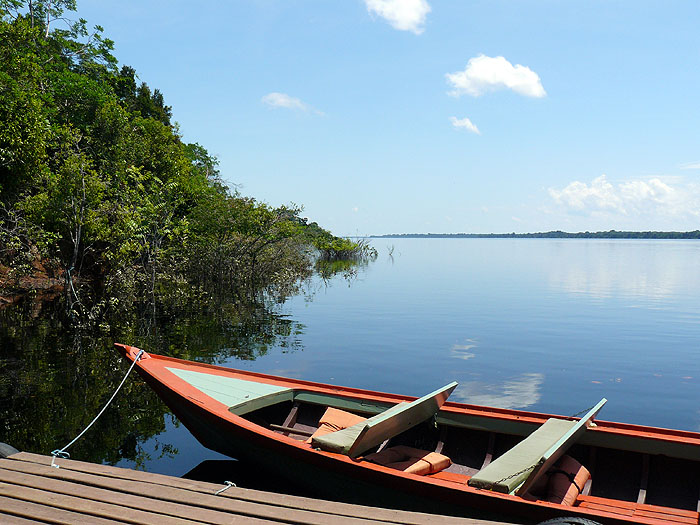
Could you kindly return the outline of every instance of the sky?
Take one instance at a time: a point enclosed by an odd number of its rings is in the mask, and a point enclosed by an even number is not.
[[[293,204],[305,207],[302,215],[341,236],[399,233],[499,233],[503,232],[633,230],[700,230],[700,2],[696,0],[243,0],[232,1],[130,0],[79,0],[77,15],[104,27],[120,63],[134,67],[141,80],[162,91],[185,142],[198,142],[219,159],[222,178],[242,193],[275,206]]]

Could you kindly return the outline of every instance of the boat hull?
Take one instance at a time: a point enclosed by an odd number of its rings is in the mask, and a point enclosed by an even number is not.
[[[307,494],[332,500],[388,508],[419,511],[439,514],[487,519],[502,517],[502,512],[495,512],[478,500],[472,502],[460,491],[449,497],[444,489],[428,490],[422,483],[407,483],[391,475],[369,474],[354,465],[349,466],[322,455],[310,455],[279,442],[215,417],[195,403],[186,401],[145,374],[141,374],[148,384],[171,409],[174,414],[201,444],[205,447],[243,462],[267,475],[281,477],[293,486],[295,491],[301,489]],[[522,509],[513,508],[508,514],[517,515]],[[552,517],[552,512],[541,513],[541,518]],[[533,516],[540,515],[530,509],[527,514]],[[511,506],[517,507],[516,502],[506,502]]]
[[[136,365],[136,370],[201,444],[213,450],[245,462],[252,468],[286,480],[295,492],[301,487],[308,493],[334,500],[451,515],[490,519],[505,518],[513,522],[532,523],[551,518],[576,515],[604,523],[642,523],[657,525],[664,523],[698,523],[697,512],[668,510],[683,516],[683,521],[666,521],[655,506],[636,505],[632,511],[629,502],[617,503],[598,498],[587,506],[570,507],[543,501],[530,501],[516,496],[478,489],[438,477],[410,475],[337,454],[324,452],[234,414],[229,405],[203,394],[169,371],[175,368],[235,380],[257,381],[271,388],[304,390],[308,396],[336,395],[343,399],[369,406],[374,410],[415,398],[293,380],[146,354]],[[654,452],[659,450],[694,459],[700,455],[700,434],[605,422],[598,422],[598,427],[588,430],[586,439],[593,443],[615,444]],[[468,415],[476,426],[488,426],[491,431],[507,431],[526,435],[546,421],[549,415],[452,403],[446,403],[437,419],[455,424]],[[117,344],[120,352],[132,362],[139,349]]]

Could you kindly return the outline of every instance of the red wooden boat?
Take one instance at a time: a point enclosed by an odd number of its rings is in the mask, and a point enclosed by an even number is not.
[[[327,385],[196,363],[143,352],[135,368],[189,430],[206,447],[238,459],[331,498],[368,504],[474,517],[506,517],[512,521],[535,522],[569,515],[610,524],[698,524],[700,488],[700,433],[593,420],[606,401],[599,402],[584,417],[576,418],[447,402],[456,382],[420,398]],[[140,352],[138,348],[117,344],[118,350],[132,363]]]

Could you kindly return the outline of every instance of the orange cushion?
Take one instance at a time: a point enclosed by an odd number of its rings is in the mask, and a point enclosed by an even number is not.
[[[366,418],[338,409],[328,407],[319,422],[319,427],[307,441],[309,444],[313,438],[320,436],[346,428],[366,420]]]
[[[400,445],[381,450],[382,451],[365,456],[366,460],[391,468],[418,475],[432,474],[440,471],[450,466],[451,461],[448,457],[438,453],[421,450],[406,446]]]
[[[550,475],[547,490],[547,501],[572,506],[585,484],[591,477],[589,471],[577,461],[569,456],[563,456],[555,467],[555,471]],[[574,483],[569,478],[573,476]],[[568,473],[557,472],[557,470]]]

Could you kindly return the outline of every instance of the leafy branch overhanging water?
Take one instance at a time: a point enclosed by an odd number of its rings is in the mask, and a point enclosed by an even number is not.
[[[73,318],[98,321],[110,307],[123,309],[148,300],[154,310],[160,296],[178,293],[197,298],[199,294],[232,296],[242,303],[258,300],[261,294],[285,295],[298,279],[309,274],[318,249],[327,258],[355,258],[365,249],[359,243],[337,237],[301,216],[301,206],[272,207],[226,186],[219,173],[217,159],[198,143],[185,143],[161,92],[139,81],[134,68],[119,65],[112,53],[114,43],[104,36],[100,25],[89,31],[86,20],[69,21],[65,11],[75,11],[75,0],[43,1],[4,0],[0,2],[0,150],[0,295],[10,302],[27,289],[65,295],[66,312]]]

